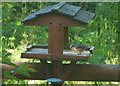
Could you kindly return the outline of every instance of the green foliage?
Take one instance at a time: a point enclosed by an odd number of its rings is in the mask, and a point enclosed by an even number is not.
[[[20,66],[15,67],[15,69],[13,71],[17,74],[21,74],[21,75],[30,77],[29,72],[36,72],[34,69],[30,68],[28,64],[27,63],[23,63],[25,64],[21,64]]]
[[[11,71],[5,70],[3,74],[4,78],[10,79],[19,80],[19,79],[12,75],[11,76]]]
[[[89,23],[85,29],[78,27],[77,28],[71,27],[70,31],[69,29],[70,42],[71,44],[75,43],[80,44],[91,45],[95,46],[95,48],[94,52],[92,56],[89,60],[89,63],[94,64],[118,64],[118,49],[117,51],[118,43],[118,32],[117,34],[118,26],[118,3],[87,3],[85,6],[88,5],[89,7],[90,8],[85,8],[92,11],[96,14],[93,20]],[[90,6],[94,4],[95,8],[92,7],[92,6]],[[80,4],[81,6],[81,3]]]
[[[22,75],[27,77],[30,77],[30,75],[29,75],[30,72],[37,72],[37,71],[35,71],[34,69],[29,67],[29,65],[26,63],[20,65],[20,66],[18,66],[14,64],[14,66],[15,68],[11,70],[6,70],[3,72],[3,75],[5,80],[3,81],[3,84],[7,78],[8,79],[8,81],[6,81],[7,82],[7,84],[14,84],[14,81],[16,81],[19,82],[21,80],[14,75]],[[11,81],[9,82],[9,79],[11,79]],[[9,65],[11,65],[10,63]],[[23,82],[22,84],[24,84]],[[11,62],[10,62],[11,63]],[[12,64],[13,65],[13,64]],[[18,83],[17,84],[18,84]]]

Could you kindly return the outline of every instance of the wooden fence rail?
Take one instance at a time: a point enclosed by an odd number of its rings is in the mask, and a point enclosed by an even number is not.
[[[64,64],[62,65],[62,69],[61,80],[62,78],[66,81],[120,81],[119,77],[118,79],[120,73],[120,69],[119,65],[111,65],[105,64],[101,65],[89,64],[75,64],[75,68],[74,65],[71,71],[73,71],[66,77],[67,76],[62,76],[65,72],[64,70],[68,69],[70,65],[71,64]],[[52,77],[52,70],[51,72],[52,67],[51,64],[46,64],[46,66],[39,63],[28,63],[31,65],[29,66],[33,68],[38,72],[34,73],[30,73],[31,77],[26,77],[19,75],[15,75],[19,78],[22,79],[37,80],[45,80],[51,77]],[[10,70],[14,68],[13,66],[2,64],[0,64],[1,67],[2,65],[2,70],[4,73],[4,70]],[[18,65],[23,64],[21,63],[15,63]]]

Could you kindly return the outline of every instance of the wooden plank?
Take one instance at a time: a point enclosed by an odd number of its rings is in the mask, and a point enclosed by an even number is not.
[[[118,79],[118,74],[120,74],[120,69],[119,65],[109,65],[105,64],[101,65],[87,64],[76,64],[69,76],[64,80],[67,81],[120,81],[119,77]],[[30,73],[31,77],[24,77],[20,75],[18,75],[16,76],[22,79],[40,80],[45,80],[49,78],[51,78],[47,75],[45,78],[45,74],[46,74],[44,70],[42,70],[42,66],[44,66],[38,63],[28,63],[31,65],[29,66],[33,68],[37,71],[39,72],[35,73]],[[2,64],[0,64],[0,67],[1,65],[3,69],[2,70],[4,73],[4,70],[10,70],[14,68],[14,67],[8,65]],[[68,64],[64,64],[62,69],[65,70],[71,65]],[[50,64],[48,64],[48,70],[50,70],[52,68]],[[49,71],[45,71],[47,72],[51,75],[53,74]],[[23,63],[15,63],[19,65]],[[64,72],[61,73],[64,74]]]
[[[52,63],[52,71],[53,77],[60,78],[61,77],[62,69],[62,60],[52,60],[51,65]]]
[[[39,16],[38,16],[35,18],[28,21],[24,22],[24,25],[37,26],[51,26],[51,22],[52,22],[52,26],[65,26],[63,27],[68,26],[66,27],[71,26],[79,26],[84,27],[88,24],[86,23],[80,22],[75,20],[68,16],[55,13],[48,13],[50,14],[46,14]]]
[[[48,54],[48,49],[38,48],[33,48],[30,50],[26,51],[22,53],[21,54],[21,58],[29,58],[42,59],[51,59],[56,60],[54,59],[61,60],[59,59],[63,60],[65,59],[74,60],[87,60],[89,56],[89,55],[86,54],[86,55],[76,53],[76,52],[69,50],[65,50],[63,51],[63,55],[61,54]]]
[[[63,73],[61,76],[61,78],[63,81],[66,80],[71,74],[73,70],[74,72],[74,68],[76,64],[76,61],[71,61],[70,65],[64,70],[63,70],[62,74]]]
[[[48,48],[48,45],[42,44],[36,44],[31,46],[33,47],[31,48],[41,48],[45,49]]]
[[[47,63],[45,59],[43,61],[43,59],[39,61],[41,61],[41,65],[43,66],[41,66],[43,71],[45,72],[41,75],[45,75],[42,77],[46,77],[47,73],[46,72],[47,67],[46,69]],[[49,71],[50,71],[50,70],[49,69]]]
[[[74,55],[66,55],[52,54],[39,54],[35,53],[37,54],[33,53],[21,53],[21,58],[27,58],[32,59],[30,58],[39,59],[46,59],[50,60],[48,59],[57,60],[66,60],[64,59],[69,60],[88,60],[89,57],[88,56]]]

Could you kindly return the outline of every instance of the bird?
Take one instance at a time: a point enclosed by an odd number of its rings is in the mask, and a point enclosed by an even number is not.
[[[94,46],[88,46],[75,44],[71,44],[73,45],[70,45],[70,49],[78,53],[79,54],[80,54],[84,51],[89,51],[92,55],[93,53]]]

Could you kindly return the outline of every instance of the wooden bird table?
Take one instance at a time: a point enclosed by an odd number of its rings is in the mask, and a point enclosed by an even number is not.
[[[63,80],[64,81],[70,74],[72,72],[75,65],[75,61],[78,60],[87,60],[89,56],[90,55],[81,55],[73,52],[69,49],[68,36],[68,27],[71,26],[78,26],[85,27],[94,16],[94,14],[84,10],[80,7],[65,3],[61,3],[63,2],[50,6],[44,8],[39,11],[33,13],[27,16],[22,22],[24,25],[41,26],[48,26],[48,46],[42,45],[33,45],[27,48],[27,50],[21,54],[21,57],[24,58],[36,58],[41,60],[41,64],[43,65],[43,70],[48,71],[52,71],[52,75],[46,73],[46,76],[50,75],[49,76],[49,78],[59,78]],[[63,65],[62,64],[62,60],[65,60],[63,59],[67,59],[71,60],[71,64],[70,65],[66,70],[62,70]],[[51,59],[51,64],[52,68],[53,69],[49,70],[47,68],[48,63],[46,61],[48,60]]]

